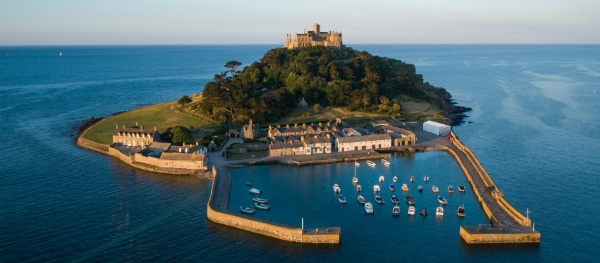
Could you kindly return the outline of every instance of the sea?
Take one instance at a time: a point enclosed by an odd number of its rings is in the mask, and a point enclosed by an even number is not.
[[[206,207],[212,183],[192,176],[165,175],[139,170],[108,156],[77,147],[74,143],[78,125],[92,117],[101,117],[202,92],[203,86],[217,74],[227,70],[224,66],[229,60],[237,60],[245,66],[259,60],[265,52],[282,45],[97,46],[0,46],[0,132],[2,136],[0,155],[0,262],[397,262],[591,262],[600,258],[600,232],[596,228],[600,207],[598,200],[600,185],[600,45],[411,45],[345,44],[355,49],[413,64],[426,81],[435,86],[447,88],[458,105],[472,108],[462,124],[453,127],[460,140],[472,149],[510,203],[533,221],[534,229],[542,234],[540,245],[467,245],[459,238],[459,226],[464,225],[486,227],[487,222],[462,172],[448,154],[441,152],[390,155],[391,167],[362,165],[356,169],[351,162],[298,167],[281,165],[253,166],[231,170],[232,177],[229,210],[239,214],[239,206],[252,204],[246,181],[263,191],[262,197],[270,199],[271,211],[258,211],[253,217],[304,228],[341,227],[341,243],[337,245],[312,245],[286,242],[213,223],[206,218]],[[381,175],[385,178],[380,193],[386,204],[374,204],[375,213],[367,216],[356,200],[357,194],[351,181],[355,175],[363,187],[362,195],[369,201],[374,202],[373,186]],[[425,208],[430,212],[427,217],[407,215],[406,195],[415,196],[417,209]],[[444,195],[449,202],[441,219],[434,216],[437,195]],[[394,194],[400,198],[401,215],[393,218],[390,197]],[[336,182],[349,202],[340,205],[332,189]],[[448,185],[467,185],[467,192],[450,194],[444,191]],[[455,212],[459,205],[465,205],[466,217],[458,218]],[[395,193],[388,191],[393,175],[398,177]],[[433,194],[430,187],[435,184],[441,189],[440,194]],[[399,191],[402,183],[408,184],[409,192]],[[419,184],[425,187],[422,193],[415,190]],[[413,175],[416,182],[407,181]]]

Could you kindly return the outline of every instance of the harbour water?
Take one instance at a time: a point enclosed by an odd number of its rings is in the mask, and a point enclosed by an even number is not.
[[[448,89],[459,105],[473,108],[463,125],[452,127],[463,142],[473,150],[512,205],[524,213],[528,209],[536,229],[543,234],[540,246],[468,246],[459,241],[458,226],[486,223],[468,186],[466,194],[445,195],[449,202],[446,214],[442,220],[435,219],[436,197],[421,179],[427,174],[442,192],[449,185],[467,184],[451,157],[442,152],[392,155],[390,168],[361,166],[357,172],[365,197],[373,202],[372,186],[381,174],[386,177],[381,194],[387,204],[374,204],[375,215],[365,215],[358,203],[351,182],[355,167],[343,163],[297,167],[279,165],[250,167],[232,170],[230,209],[250,204],[246,181],[263,190],[263,196],[270,199],[271,211],[257,211],[256,217],[300,226],[303,217],[306,227],[342,226],[341,245],[319,246],[288,243],[212,223],[205,214],[211,183],[194,177],[165,175],[137,170],[112,158],[76,147],[73,143],[76,125],[84,120],[201,92],[203,86],[215,74],[225,70],[223,66],[228,60],[237,60],[247,66],[275,45],[44,47],[0,47],[0,128],[5,136],[0,158],[0,262],[177,261],[238,261],[242,259],[265,262],[422,260],[427,261],[589,261],[600,256],[594,246],[600,236],[594,227],[600,208],[594,197],[600,187],[597,154],[600,150],[600,96],[600,45],[357,45],[347,44],[353,48],[414,64],[427,82]],[[418,207],[427,206],[430,216],[409,218],[400,188],[401,183],[408,183]],[[393,175],[399,176],[396,195],[400,197],[402,216],[392,218],[388,187]],[[340,205],[331,188],[334,183],[339,183],[349,203]],[[461,220],[454,215],[458,204],[465,204],[468,216]],[[416,193],[417,184],[425,185],[423,193]],[[416,176],[415,184],[407,182],[410,175]]]

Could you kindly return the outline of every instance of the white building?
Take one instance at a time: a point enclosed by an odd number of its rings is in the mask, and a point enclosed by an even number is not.
[[[373,134],[375,135],[354,136],[346,137],[342,137],[336,138],[335,144],[338,152],[342,152],[364,150],[370,150],[390,148],[392,142],[390,134]]]
[[[451,130],[451,126],[444,124],[436,122],[431,121],[427,121],[423,123],[423,130],[440,136],[444,136],[449,134]]]

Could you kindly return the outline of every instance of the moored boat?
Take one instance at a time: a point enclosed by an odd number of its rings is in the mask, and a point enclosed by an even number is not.
[[[384,176],[382,175],[380,176],[379,177],[379,182],[382,183],[384,182]]]
[[[420,212],[421,215],[423,216],[427,216],[427,210],[424,208],[422,208]]]
[[[466,192],[466,190],[464,186],[460,185],[458,187],[458,191],[462,193]]]
[[[415,214],[415,210],[416,210],[414,206],[409,206],[408,211],[408,215],[410,216],[414,216]]]
[[[466,216],[465,215],[465,210],[464,205],[459,207],[458,206],[457,212],[457,216],[462,217]]]
[[[379,204],[383,204],[385,203],[383,199],[382,199],[380,195],[375,195],[375,201]]]
[[[363,204],[365,204],[366,200],[365,199],[362,195],[358,195],[357,199],[358,203]]]
[[[360,167],[360,163],[356,161],[354,163],[355,167]]]
[[[357,185],[356,186],[356,191],[359,192],[363,189],[362,188],[360,184],[359,184]]]
[[[370,202],[366,202],[364,208],[365,208],[365,212],[368,214],[370,214],[374,213],[373,206]]]
[[[436,216],[442,216],[444,215],[444,211],[443,207],[440,206],[436,208]]]
[[[339,204],[340,203],[345,204],[347,202],[346,198],[342,195],[340,194],[338,197]]]
[[[400,207],[397,205],[395,205],[392,210],[392,215],[395,216],[399,216],[400,214]]]
[[[438,196],[438,203],[441,205],[447,205],[448,202],[447,201],[444,197],[440,196]]]
[[[432,192],[434,193],[438,193],[439,192],[439,188],[437,186],[434,185],[430,188],[432,188]]]
[[[249,214],[253,214],[255,213],[255,209],[248,207],[244,206],[240,206],[240,209],[241,213]]]
[[[395,185],[394,184],[390,184],[389,186],[389,190],[392,192],[396,191],[395,190]]]
[[[353,177],[352,182],[353,184],[357,184],[359,182],[357,177]]]
[[[367,159],[366,164],[371,167],[375,167],[376,165],[373,161],[369,160],[368,161]]]
[[[399,203],[399,199],[394,195],[392,195],[391,200],[392,203],[397,204]]]
[[[333,188],[334,193],[338,193],[342,190],[341,189],[338,184],[334,184],[333,187]]]
[[[374,192],[380,192],[380,186],[378,185],[374,185],[373,188]]]
[[[406,198],[406,201],[408,205],[413,206],[416,204],[416,200],[410,195],[409,194]]]
[[[423,188],[420,184],[417,188],[418,192],[422,192],[423,190]]]
[[[408,192],[409,190],[409,189],[407,185],[408,184],[403,184],[401,189],[403,190],[401,191]]]
[[[410,179],[409,180],[411,183],[415,181],[414,176],[410,176]]]
[[[254,194],[259,194],[260,196],[261,192],[259,189],[255,188],[251,188],[249,191],[249,193]]]
[[[429,177],[427,176],[424,177],[424,182],[428,182],[429,181]]]
[[[398,179],[397,176],[394,176],[393,178],[393,182],[396,183]]]
[[[248,182],[246,182],[246,186],[252,187],[252,183]]]
[[[265,210],[269,210],[270,208],[270,206],[266,204],[258,203],[254,203],[254,206],[258,209]]]
[[[454,188],[451,184],[449,187],[448,185],[448,192],[449,194],[453,194],[454,192]]]
[[[268,204],[268,199],[265,199],[256,197],[252,199],[254,200],[253,201],[256,203]]]
[[[381,159],[382,164],[386,166],[389,166],[390,164],[390,162],[384,159]]]

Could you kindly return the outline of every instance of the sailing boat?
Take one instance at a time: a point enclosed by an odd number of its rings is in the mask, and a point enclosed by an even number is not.
[[[354,172],[354,176],[352,180],[353,185],[354,184],[357,184],[358,182],[358,178],[356,176],[356,171],[357,167],[355,164],[354,169],[355,167]]]

